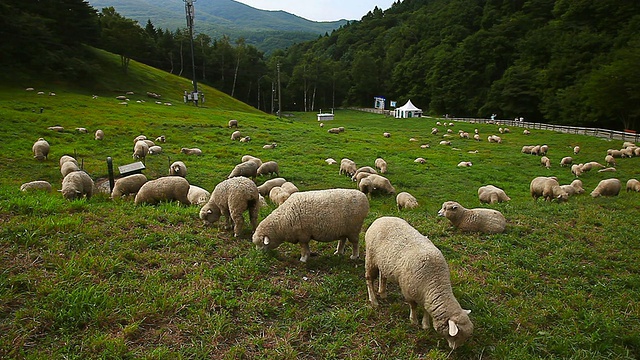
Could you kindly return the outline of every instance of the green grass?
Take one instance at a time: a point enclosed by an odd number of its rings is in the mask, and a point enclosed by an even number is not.
[[[573,145],[582,146],[576,162],[603,161],[607,148],[619,148],[623,142],[537,130],[527,137],[517,128],[503,135],[504,144],[488,144],[485,136],[497,132],[497,126],[459,123],[451,129],[479,130],[484,141],[462,140],[453,134],[451,147],[437,145],[443,136],[429,134],[437,119],[397,119],[340,109],[326,126],[345,126],[345,133],[334,135],[319,127],[314,114],[297,114],[281,119],[263,114],[205,87],[208,102],[199,109],[179,102],[184,81],[133,63],[129,77],[114,74],[89,91],[56,83],[54,98],[24,91],[29,86],[49,91],[43,84],[10,84],[0,88],[0,168],[4,176],[0,177],[0,357],[17,359],[64,358],[80,359],[125,358],[207,358],[502,359],[570,358],[575,359],[632,359],[640,357],[640,246],[637,233],[640,194],[622,192],[618,197],[593,199],[586,193],[561,204],[532,201],[527,187],[534,176],[555,175],[564,185],[574,180],[569,169],[557,166],[562,156],[572,155]],[[76,156],[95,180],[107,176],[106,157],[111,156],[116,166],[132,162],[133,137],[166,135],[164,154],[146,159],[146,175],[151,178],[167,175],[169,161],[182,160],[187,164],[189,182],[210,190],[227,175],[245,153],[280,163],[281,175],[305,190],[339,187],[355,188],[355,184],[323,160],[349,157],[359,165],[371,165],[379,155],[389,162],[389,178],[398,191],[410,191],[420,202],[419,209],[397,212],[393,196],[373,196],[365,227],[382,215],[403,217],[438,246],[449,262],[454,291],[462,306],[470,309],[476,331],[468,343],[451,354],[444,339],[409,324],[408,309],[396,285],[391,285],[389,297],[375,310],[368,304],[363,261],[332,255],[335,243],[312,243],[312,251],[319,253],[306,264],[299,263],[299,246],[286,243],[268,254],[253,249],[248,228],[239,240],[220,226],[204,228],[198,217],[199,208],[168,203],[157,206],[135,206],[130,198],[111,202],[105,194],[87,200],[65,201],[59,193],[20,193],[20,184],[33,180],[48,180],[57,191],[62,183],[57,159],[66,153]],[[512,202],[487,206],[500,210],[509,221],[506,233],[492,236],[460,233],[436,215],[443,201],[455,200],[467,207],[478,207],[477,187],[488,184],[499,186],[512,198]],[[588,193],[604,178],[616,177],[624,181],[640,177],[640,158],[620,159],[617,173],[586,172],[581,178]],[[147,97],[135,94],[128,106],[118,105],[116,88],[141,94],[158,88],[174,106],[135,103]],[[553,166],[549,171],[539,165],[539,157],[519,153],[523,145],[548,143]],[[42,136],[52,145],[48,161],[39,162],[32,158],[31,145]],[[250,143],[231,142],[227,121],[238,118],[241,131],[253,139]],[[79,126],[106,131],[104,141],[93,141],[93,135],[73,132]],[[205,155],[193,158],[178,153],[181,147],[201,147]],[[66,128],[62,133],[49,132],[46,127],[58,124]],[[455,167],[462,160],[474,162],[471,168]],[[266,151],[262,145],[276,141],[279,147]],[[261,220],[274,209],[272,205],[261,210]],[[423,166],[412,161],[418,156],[428,159]],[[429,142],[429,150],[418,147]]]

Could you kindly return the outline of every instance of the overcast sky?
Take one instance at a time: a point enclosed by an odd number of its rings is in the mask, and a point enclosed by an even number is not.
[[[353,20],[359,20],[370,11],[376,7],[385,10],[391,7],[395,0],[235,0],[261,10],[282,10],[310,20],[319,21],[333,21],[342,19]]]

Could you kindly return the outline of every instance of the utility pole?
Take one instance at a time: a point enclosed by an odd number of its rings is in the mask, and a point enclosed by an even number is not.
[[[194,7],[193,3],[197,0],[183,0],[185,3],[185,8],[187,25],[189,29],[190,45],[191,50],[192,74],[192,82],[194,87],[192,96],[195,106],[198,106],[198,88],[197,84],[194,54],[193,32],[194,12]]]
[[[281,90],[280,71],[280,64],[278,61],[277,66],[277,72],[278,92],[278,109],[279,107],[278,113],[278,117],[281,118],[282,116],[282,103]]]

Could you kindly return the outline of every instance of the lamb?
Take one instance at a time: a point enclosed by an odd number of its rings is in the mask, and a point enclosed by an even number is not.
[[[407,192],[400,192],[396,197],[396,202],[398,210],[407,209],[413,209],[419,206],[417,199],[414,196]]]
[[[504,190],[497,187],[493,185],[485,185],[478,188],[478,196],[481,203],[487,203],[491,204],[510,201],[511,200],[504,191]]]
[[[430,318],[433,319],[433,327],[437,333],[446,338],[451,349],[455,349],[464,344],[473,332],[473,325],[469,317],[470,310],[463,310],[453,293],[448,265],[441,251],[429,240],[404,220],[396,217],[380,217],[373,222],[365,234],[366,253],[365,258],[365,276],[368,292],[368,297],[373,307],[379,307],[374,288],[374,280],[378,278],[378,291],[382,299],[386,297],[387,280],[397,282],[405,300],[410,305],[410,320],[413,324],[418,325],[417,306],[423,307],[422,328],[426,330],[430,325]]]
[[[466,232],[478,232],[488,234],[495,234],[504,232],[506,228],[506,218],[497,210],[481,208],[467,209],[458,203],[453,201],[448,201],[443,204],[441,209],[438,213],[438,216],[444,216],[452,223],[454,227]]]
[[[251,227],[255,231],[258,223],[259,201],[260,196],[256,185],[252,180],[242,176],[238,176],[223,181],[216,185],[208,202],[200,210],[199,216],[203,221],[205,226],[215,223],[222,216],[226,216],[226,228],[233,226],[234,237],[239,237],[244,226],[243,213],[248,209]]]
[[[272,188],[280,186],[286,182],[286,179],[281,177],[277,177],[279,178],[275,178],[265,181],[262,185],[258,186],[258,190],[260,195],[265,196],[269,195],[269,191],[270,192]]]
[[[601,196],[617,196],[621,189],[621,184],[620,180],[615,178],[601,180],[594,190],[589,194],[594,198]]]
[[[640,181],[636,180],[638,179],[629,179],[626,184],[626,190],[627,192],[631,191],[640,192]]]
[[[328,189],[294,193],[290,196],[288,200],[276,209],[261,222],[256,229],[252,239],[257,249],[275,249],[283,242],[299,243],[301,248],[300,262],[306,262],[310,255],[309,243],[312,239],[316,241],[327,242],[339,240],[335,254],[343,254],[346,240],[350,241],[352,245],[352,252],[351,259],[359,258],[359,235],[364,221],[369,211],[369,203],[365,194],[353,189]]]
[[[170,165],[169,174],[169,175],[173,176],[186,177],[187,173],[187,168],[183,161],[175,161]]]
[[[264,163],[257,169],[257,175],[269,175],[274,174],[279,177],[279,167],[277,162],[273,161],[269,161]]]
[[[62,187],[60,191],[65,199],[70,200],[74,200],[83,196],[86,196],[86,199],[89,200],[94,192],[94,183],[87,173],[83,171],[75,171],[65,176],[62,182]]]
[[[329,165],[333,165],[337,164],[337,161],[335,159],[331,158],[327,158],[326,160],[325,158],[325,162]]]
[[[241,132],[237,130],[233,132],[231,136],[231,140],[239,140],[242,136]]]
[[[258,166],[256,162],[252,161],[247,161],[236,165],[228,177],[228,179],[235,177],[241,176],[255,179],[257,175]]]
[[[375,161],[375,167],[380,170],[380,173],[385,174],[387,171],[387,162],[382,158],[377,158]]]
[[[280,186],[276,186],[271,189],[268,195],[272,202],[278,206],[282,205],[290,196],[292,194],[288,192]]]
[[[207,203],[209,199],[211,194],[206,190],[200,187],[194,185],[190,185],[189,190],[187,194],[187,198],[191,205],[203,206]]]
[[[580,151],[581,150],[580,146],[575,146],[573,150],[573,151],[576,156]]]
[[[273,142],[275,143],[267,144],[263,145],[263,149],[273,149],[277,147],[277,143]]]
[[[115,181],[114,187],[111,193],[111,198],[114,199],[124,196],[132,194],[136,194],[144,184],[148,181],[146,176],[143,174],[134,174],[119,179]]]
[[[551,166],[551,162],[550,159],[546,156],[542,156],[541,159],[541,165],[546,167],[548,170]]]
[[[351,177],[356,174],[355,173],[357,169],[356,163],[353,161],[347,158],[343,158],[341,161],[340,165],[339,174],[344,174],[350,177]]]
[[[567,185],[561,185],[561,188],[570,196],[584,193],[585,191],[582,186],[583,185],[581,180],[577,179],[574,179],[571,184]]]
[[[41,190],[46,192],[50,192],[52,191],[52,187],[50,183],[46,181],[30,181],[32,182],[28,182],[21,185],[20,190],[24,192],[25,191],[30,191]]]
[[[262,160],[256,157],[249,155],[245,155],[241,158],[241,162],[253,161],[254,162],[257,164],[258,168],[262,165]]]
[[[97,130],[96,131],[94,136],[95,138],[95,140],[103,140],[105,135],[103,130],[99,129]]]
[[[564,157],[561,159],[560,166],[564,167],[565,166],[571,165],[573,161],[573,158],[571,157]]]
[[[380,175],[375,174],[371,174],[360,181],[358,185],[360,191],[369,196],[374,193],[395,194],[395,188],[393,187],[388,179]]]
[[[152,155],[158,155],[162,153],[162,147],[157,145],[156,145],[149,147],[149,154]]]
[[[179,176],[168,176],[148,181],[141,186],[135,197],[134,202],[137,205],[146,203],[147,204],[156,204],[162,201],[178,201],[185,205],[190,205],[187,195],[189,191],[189,184],[187,180]]]
[[[531,181],[530,186],[530,192],[535,201],[540,197],[544,197],[545,201],[550,201],[554,199],[558,201],[566,201],[569,195],[561,188],[556,178],[552,177],[536,177]]]
[[[190,155],[202,155],[202,150],[198,148],[181,148],[180,152],[183,154]]]
[[[605,162],[606,162],[608,166],[616,166],[615,158],[611,155],[606,155],[605,158]]]
[[[470,167],[472,166],[472,162],[467,161],[463,161],[459,163],[456,165],[459,167]]]
[[[48,142],[43,138],[39,138],[33,145],[32,147],[32,151],[36,160],[42,161],[47,159],[50,151],[50,146]]]
[[[135,159],[144,159],[148,153],[149,152],[149,148],[148,144],[144,141],[140,140],[135,143],[134,147],[134,151],[132,157]]]
[[[233,120],[229,120],[228,125],[229,128],[234,128],[232,127],[238,128],[238,120],[232,119]]]
[[[76,162],[71,161],[67,161],[62,164],[60,171],[63,177],[63,178],[67,176],[69,174],[76,171],[79,171],[80,169]]]

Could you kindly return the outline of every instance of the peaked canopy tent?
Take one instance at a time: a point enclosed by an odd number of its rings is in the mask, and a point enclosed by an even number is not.
[[[411,100],[408,100],[406,104],[403,106],[395,109],[394,112],[394,117],[397,118],[404,118],[421,117],[423,112],[421,111],[423,110],[418,108],[412,104]]]

